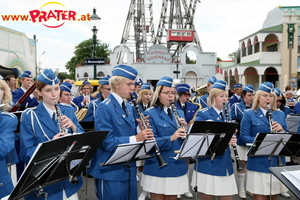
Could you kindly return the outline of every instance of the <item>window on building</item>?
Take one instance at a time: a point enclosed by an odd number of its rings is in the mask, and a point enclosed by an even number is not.
[[[267,47],[267,52],[277,52],[278,50],[278,45],[276,44],[272,45]]]

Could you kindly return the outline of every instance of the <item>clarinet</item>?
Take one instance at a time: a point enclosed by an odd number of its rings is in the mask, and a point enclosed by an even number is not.
[[[270,131],[272,133],[276,133],[276,131],[273,131],[272,126],[272,125],[274,121],[272,113],[273,112],[269,103],[267,104],[267,108],[268,112],[267,113],[269,121]],[[277,156],[278,160],[278,167],[280,167],[284,166],[284,165],[280,156]]]
[[[55,107],[57,115],[58,122],[59,132],[62,133],[68,134],[68,129],[63,127],[63,124],[59,122],[61,122],[61,115],[62,117],[61,111],[58,105],[59,104],[55,104]]]
[[[135,97],[131,94],[130,95],[131,98],[138,115],[140,120],[141,120],[142,123],[146,130],[147,129],[150,128],[147,125],[144,114],[140,111],[138,104],[137,105]],[[159,167],[163,167],[164,166],[168,164],[166,163],[161,155],[160,150],[157,144],[157,142],[154,146],[156,156],[158,160],[159,166]]]
[[[240,160],[237,149],[236,145],[230,145],[232,146],[235,157],[236,167],[237,167],[237,171],[239,171],[243,170],[243,167]],[[224,103],[224,110],[226,118],[226,122],[231,122],[230,118],[229,117],[228,106],[229,105]]]
[[[180,122],[179,118],[180,118],[177,111],[176,107],[173,101],[171,101],[170,104],[175,117],[176,124],[178,128],[185,128]]]

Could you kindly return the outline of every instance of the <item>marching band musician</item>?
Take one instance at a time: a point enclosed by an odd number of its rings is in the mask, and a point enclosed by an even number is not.
[[[284,112],[286,118],[287,116],[287,115],[291,113],[291,109],[287,106],[286,105],[286,101],[284,96],[279,88],[274,88],[274,91],[277,97],[277,108]],[[296,107],[295,105],[294,112],[295,112]]]
[[[150,107],[152,98],[153,92],[151,89],[150,83],[144,83],[141,88],[139,93],[138,96],[137,102],[141,111],[143,112],[148,108]]]
[[[72,97],[72,95],[71,90],[72,86],[71,84],[67,82],[62,82],[64,83],[60,84],[60,94],[59,103],[63,103],[66,104],[71,105]]]
[[[170,107],[171,107],[170,101],[174,101],[176,93],[174,87],[172,87],[173,79],[169,77],[163,77],[158,81],[152,102],[152,107],[146,110],[144,114],[149,116],[150,124],[156,139],[157,140],[167,140],[163,146],[160,145],[165,142],[158,142],[158,146],[161,146],[161,154],[167,165],[161,167],[156,157],[146,160],[144,166],[144,175],[142,178],[141,184],[144,190],[150,193],[151,200],[162,200],[166,199],[171,200],[176,200],[178,194],[182,194],[187,191],[189,191],[187,173],[188,168],[185,160],[178,160],[174,159],[175,155],[174,151],[180,148],[183,142],[182,138],[186,136],[186,129],[178,126],[176,121],[184,126],[187,124],[183,118],[183,114],[179,109],[178,112],[182,118],[176,119],[173,112]]]
[[[0,115],[0,198],[1,200],[4,196],[5,197],[11,193],[14,187],[13,184],[12,179],[9,172],[6,159],[9,153],[14,150],[15,142],[15,136],[14,132],[16,129],[18,123],[18,119],[14,114],[3,112],[1,110]],[[0,89],[0,93],[4,92],[2,91],[4,90]]]
[[[252,106],[253,101],[254,97],[254,88],[252,85],[248,84],[249,85],[244,85],[242,90],[241,97],[242,101],[238,103],[234,103],[231,108],[231,116],[233,120],[235,120],[240,123],[244,114],[245,110],[250,109]],[[246,198],[245,183],[245,168],[247,160],[247,156],[248,148],[245,143],[243,145],[239,139],[239,133],[238,131],[237,137],[238,141],[237,142],[237,149],[243,168],[243,170],[237,171],[237,181],[239,193],[238,193],[240,198]]]
[[[111,87],[110,89],[109,80],[110,77],[103,77],[98,80],[99,85],[99,95],[97,99],[91,101],[90,105],[89,103],[88,111],[86,115],[82,120],[83,121],[94,121],[94,117],[96,112],[96,110],[99,104],[107,98],[110,93]]]
[[[143,86],[143,82],[140,78],[136,78],[135,82],[135,86],[134,91],[132,94],[135,98],[136,99],[138,99],[139,93],[141,89],[142,84]]]
[[[20,135],[21,145],[21,150],[20,157],[23,162],[28,163],[39,143],[56,139],[67,134],[62,132],[61,128],[65,128],[70,133],[79,133],[84,132],[79,124],[74,112],[73,108],[68,105],[58,105],[60,112],[55,109],[55,106],[59,100],[60,90],[59,81],[54,72],[50,69],[45,69],[38,77],[36,83],[36,90],[40,100],[41,100],[40,104],[35,108],[26,109],[23,113],[21,119]],[[46,198],[49,200],[66,199],[73,200],[78,199],[76,192],[82,187],[82,180],[79,176],[79,183],[75,184],[70,183],[68,179],[42,188],[44,192],[48,193],[48,197],[41,196],[40,200]],[[25,197],[25,200],[29,200],[38,199],[33,192]],[[57,124],[61,122],[61,127]],[[57,115],[61,113],[62,116]]]
[[[209,95],[209,92],[212,86],[217,80],[215,76],[213,76],[209,78],[206,88],[207,88],[207,93],[205,95],[201,96],[196,99],[195,103],[200,103],[202,107],[202,109],[207,107],[208,106],[207,103],[207,99]]]
[[[194,104],[188,101],[191,95],[190,92],[190,86],[187,84],[178,84],[176,88],[177,89],[178,101],[175,102],[176,108],[182,110],[184,114],[186,122],[189,123],[193,118],[199,108],[199,106]]]
[[[91,96],[92,88],[92,87],[88,81],[86,80],[82,83],[81,90],[82,95],[79,96],[74,98],[73,101],[79,108],[88,107],[91,101],[94,100],[95,100],[95,98]]]
[[[238,83],[234,85],[234,95],[229,99],[229,103],[231,107],[234,103],[241,102],[242,98],[241,97],[242,89],[243,85],[239,83]]]
[[[95,129],[102,131],[110,131],[92,159],[91,162],[90,174],[95,178],[96,188],[99,200],[106,200],[110,199],[119,200],[128,199],[133,200],[137,200],[137,183],[136,174],[137,174],[135,162],[130,163],[131,167],[127,167],[123,164],[119,164],[110,166],[100,167],[99,163],[102,163],[106,161],[114,150],[116,146],[123,143],[138,142],[150,139],[154,139],[153,134],[151,129],[144,129],[141,123],[137,123],[136,118],[133,114],[133,108],[125,99],[134,91],[134,81],[138,72],[133,67],[125,65],[116,65],[112,71],[112,76],[110,79],[111,94],[98,106],[94,120],[95,122]],[[137,124],[142,131],[137,134]]]
[[[13,97],[13,102],[16,103],[17,103],[19,99],[23,96],[30,87],[32,85],[33,81],[30,71],[24,71],[24,72],[21,76],[20,83],[21,81],[21,87],[16,90],[15,89],[12,93]],[[28,107],[34,107],[38,105],[38,102],[34,95],[35,94],[31,94],[24,102],[20,107],[19,111],[20,110],[24,110]]]
[[[276,101],[276,96],[274,92],[274,87],[272,83],[268,82],[265,82],[261,84],[256,92],[255,97],[253,103],[252,109],[245,112],[243,118],[241,122],[240,139],[243,144],[249,143],[253,143],[257,133],[266,133],[270,132],[270,128],[278,133],[288,132],[284,112],[277,110]],[[272,159],[269,159],[270,156],[249,156],[247,164],[247,181],[246,187],[247,191],[253,193],[253,200],[265,200],[269,198],[269,195],[271,195],[271,199],[276,199],[277,195],[283,192],[287,192],[287,190],[279,180],[273,176],[269,170],[269,167],[273,166],[277,166],[278,162],[278,156],[272,156]],[[272,112],[272,117],[274,121],[271,128],[267,114],[268,108],[267,104],[269,104],[271,108]],[[281,157],[283,163],[285,164],[284,157]],[[272,184],[270,181],[270,176],[272,176]],[[272,185],[272,188],[269,187]]]
[[[197,170],[195,165],[192,181],[192,187],[198,186],[200,194],[200,200],[212,200],[217,195],[219,200],[232,200],[234,194],[237,194],[237,189],[235,180],[234,176],[234,172],[231,155],[230,154],[229,145],[222,156],[216,156],[213,160],[209,157],[198,158],[198,166]],[[222,80],[217,80],[213,85],[209,93],[208,102],[207,102],[210,107],[200,110],[197,114],[195,121],[224,121],[224,105],[228,100],[228,93],[226,90],[226,82]],[[229,143],[231,145],[235,144],[236,142],[235,136],[233,136]]]

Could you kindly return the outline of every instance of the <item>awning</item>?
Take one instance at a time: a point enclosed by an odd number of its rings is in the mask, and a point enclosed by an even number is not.
[[[99,85],[98,80],[88,80],[88,81],[91,85],[92,86],[98,86]],[[79,86],[83,84],[82,83],[85,81],[77,81],[76,80],[75,85]]]

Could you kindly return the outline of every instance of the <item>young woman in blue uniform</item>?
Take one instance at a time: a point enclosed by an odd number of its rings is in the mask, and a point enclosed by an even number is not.
[[[222,156],[216,156],[213,160],[209,157],[198,158],[198,165],[195,165],[192,181],[192,185],[193,187],[197,186],[200,193],[200,200],[212,200],[217,195],[219,200],[232,200],[234,194],[237,194],[237,189],[235,180],[234,175],[234,171],[229,146],[228,146]],[[195,121],[225,121],[221,118],[225,118],[224,105],[228,100],[228,93],[226,90],[226,82],[222,80],[217,80],[213,85],[211,89],[209,94],[208,103],[209,107],[204,109],[200,110],[197,114]],[[229,145],[235,144],[236,142],[235,136],[233,136],[229,143]]]
[[[8,195],[12,192],[14,186],[13,185],[12,179],[7,166],[7,158],[11,156],[10,153],[14,152],[14,155],[16,155],[14,148],[15,144],[15,136],[14,131],[16,130],[18,122],[18,118],[14,115],[10,113],[2,112],[1,110],[0,115],[0,168],[0,199]],[[5,82],[1,80],[1,83],[6,85],[6,86],[8,90],[7,91],[11,98],[11,93],[8,87]],[[0,85],[0,95],[3,95],[4,90]],[[15,182],[16,180],[16,168],[10,170],[14,170],[15,178]],[[17,156],[15,158],[18,160]]]
[[[286,105],[286,101],[284,96],[279,88],[274,88],[274,91],[277,97],[277,108],[284,112],[284,113],[287,118],[287,115],[291,113],[291,109],[287,106]],[[294,112],[295,114],[295,110],[296,106],[295,104]]]
[[[40,104],[35,108],[27,109],[23,112],[21,119],[20,132],[21,148],[20,157],[23,162],[28,163],[32,156],[38,144],[44,142],[52,140],[65,135],[66,134],[61,132],[57,123],[61,123],[64,128],[68,129],[68,133],[77,133],[84,132],[79,124],[74,112],[74,110],[71,106],[58,104],[62,116],[59,119],[55,107],[59,99],[60,91],[59,82],[54,72],[49,69],[45,69],[38,77],[36,83],[36,90],[40,100],[41,100]],[[79,176],[79,184],[74,184],[70,183],[69,180],[62,181],[42,188],[44,192],[48,193],[47,200],[68,199],[73,200],[78,199],[76,192],[82,187],[82,180]],[[25,197],[25,200],[31,200],[38,199],[35,195],[35,191]],[[40,199],[46,199],[43,195]]]
[[[271,108],[274,121],[272,125],[272,131],[279,133],[284,133],[288,131],[285,119],[285,116],[283,112],[277,109],[276,102],[276,96],[274,92],[274,87],[272,83],[268,82],[265,82],[261,84],[256,92],[252,108],[251,110],[247,110],[244,114],[244,116],[241,122],[240,139],[243,144],[249,143],[253,143],[257,133],[267,133],[271,131],[269,121],[266,115],[268,109],[267,104],[269,104]],[[277,156],[272,156],[272,159],[269,159],[269,156],[249,156],[247,164],[247,181],[246,187],[247,191],[253,193],[253,200],[259,200],[268,199],[271,191],[272,199],[276,199],[277,194],[288,191],[280,182],[275,176],[270,177],[272,173],[269,171],[269,167],[278,165],[278,160]],[[272,188],[270,188],[270,179],[272,179]],[[283,163],[285,163],[284,157],[281,157]]]
[[[144,112],[146,109],[150,107],[153,93],[152,89],[151,91],[150,83],[144,83],[141,88],[139,94],[138,93],[137,103],[139,106],[140,111]]]
[[[254,97],[254,88],[252,85],[248,84],[249,85],[244,85],[242,91],[241,96],[242,100],[238,103],[234,103],[231,108],[231,115],[232,119],[240,123],[244,114],[244,112],[252,107],[252,105]],[[248,148],[245,143],[243,145],[239,139],[239,131],[237,134],[237,140],[238,138],[237,145],[236,145],[240,160],[243,167],[243,170],[237,171],[237,181],[239,193],[239,197],[242,198],[246,198],[245,183],[245,169],[247,160],[247,156]]]
[[[176,119],[172,110],[171,109],[170,101],[174,101],[175,99],[176,92],[174,87],[172,87],[173,79],[169,77],[163,77],[158,81],[152,102],[152,107],[148,109],[143,113],[148,116],[149,116],[150,124],[157,141],[165,140],[157,143],[160,148],[160,153],[167,165],[160,167],[158,160],[156,157],[146,160],[144,166],[144,175],[142,179],[141,184],[144,190],[150,193],[151,197],[151,200],[162,200],[166,199],[171,200],[176,200],[178,194],[182,194],[187,191],[189,191],[188,185],[187,172],[187,166],[186,161],[181,159],[179,160],[174,159],[175,155],[174,150],[179,150],[183,142],[182,138],[186,137],[186,132],[185,128],[179,128],[176,123]],[[181,124],[186,125],[184,118],[183,113],[178,110],[178,115],[183,118],[179,118]]]
[[[91,102],[88,107],[88,111],[86,115],[82,120],[83,121],[94,121],[94,117],[96,112],[96,110],[99,104],[107,98],[110,93],[110,88],[111,90],[109,83],[109,77],[103,77],[97,82],[100,84],[99,87],[99,94],[97,99],[91,101]]]
[[[136,118],[133,114],[133,107],[124,99],[128,98],[134,89],[134,81],[138,72],[133,67],[125,65],[116,65],[112,71],[112,76],[110,80],[111,92],[107,98],[98,106],[94,120],[95,122],[95,129],[102,131],[109,131],[107,136],[91,160],[90,174],[95,178],[96,188],[99,200],[137,200],[137,183],[136,174],[137,174],[135,162],[130,163],[131,167],[127,167],[123,164],[102,167],[98,164],[105,162],[110,157],[116,146],[120,144],[134,142],[138,142],[153,138],[153,134],[151,129],[144,129],[141,124],[138,124]],[[142,131],[137,134],[137,124]]]
[[[95,98],[91,96],[92,88],[92,87],[88,81],[84,81],[82,84],[81,89],[81,95],[77,97],[74,98],[73,101],[79,108],[86,107],[90,106],[89,105],[92,100],[95,100]]]

